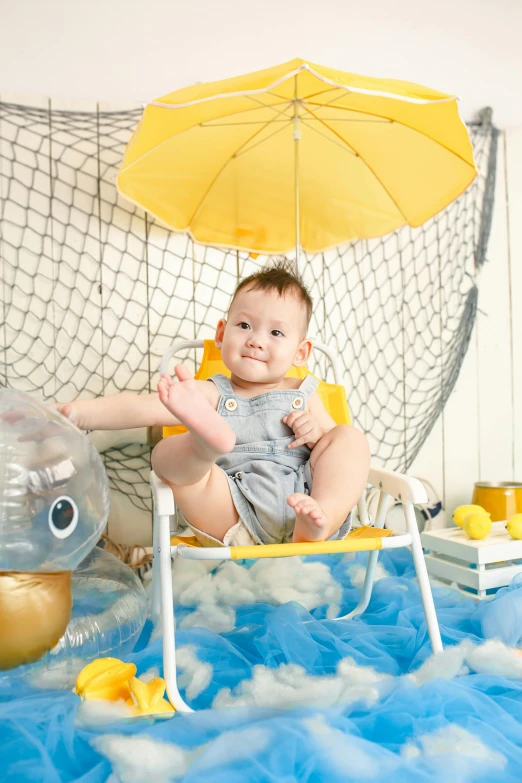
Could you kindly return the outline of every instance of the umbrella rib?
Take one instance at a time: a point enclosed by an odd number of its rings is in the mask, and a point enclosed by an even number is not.
[[[342,89],[341,87],[336,87],[332,86],[327,89],[321,90],[318,91],[318,92],[308,95],[301,100],[306,101],[312,98],[322,95],[326,94],[326,93]],[[344,92],[349,92],[349,90],[345,88]],[[327,105],[329,104],[324,104]]]
[[[260,140],[247,149],[240,150],[236,153],[235,158],[240,156],[248,153],[257,147],[271,139],[278,134],[283,130],[290,124],[290,119],[287,126],[284,125],[280,127],[268,136]],[[269,124],[274,121],[270,121],[265,127]]]
[[[197,126],[192,125],[182,131],[173,134],[145,152],[138,158],[118,172],[117,179],[121,174],[125,173],[166,144],[167,144],[175,137],[191,131],[196,127],[219,127],[219,125],[214,126],[204,123],[199,123]],[[131,141],[132,144],[143,122],[143,114]],[[236,112],[236,114],[241,114],[256,110],[257,107],[253,107],[240,112]],[[293,119],[283,112],[276,111],[276,113],[281,115],[289,120]],[[261,103],[263,102],[258,101],[260,105],[265,108],[272,108],[271,106]],[[274,120],[269,120],[267,124],[269,124]],[[285,103],[290,104],[286,100]],[[251,98],[251,96],[244,96]],[[261,127],[260,131],[264,129]]]
[[[264,108],[270,109],[274,111],[278,114],[288,118],[288,116],[285,111],[276,110],[273,105],[266,104],[250,95],[246,95],[244,96],[256,103],[260,106]],[[286,102],[288,104],[288,108],[290,108],[292,101],[287,100],[282,103]]]
[[[323,107],[329,106],[336,101],[349,94],[354,94],[348,89],[343,89],[341,95],[335,97],[325,103],[315,104]],[[303,103],[312,102],[311,99],[324,94],[333,90],[339,90],[343,88],[337,87],[329,90],[322,91],[311,95],[303,99]]]
[[[212,188],[215,183],[232,159],[236,158],[241,152],[241,150],[266,128],[270,125],[273,120],[271,120],[265,123],[264,127],[259,129],[240,145],[236,151],[228,158],[213,178],[203,196],[200,200],[196,208],[187,224],[187,227],[191,225],[200,210]],[[284,125],[275,132],[277,133],[284,129]]]
[[[281,104],[272,104],[274,105],[265,104],[260,101],[256,101],[260,106],[255,106],[228,114],[224,115],[224,117],[240,116],[245,113],[256,111],[260,108],[273,109],[278,114],[289,119],[289,116],[283,111],[278,111],[273,107],[286,104],[288,109],[290,102],[287,100],[281,102]],[[214,119],[202,122],[201,124],[208,127],[215,125],[219,127],[219,120],[223,119],[223,117],[219,117]],[[249,95],[244,97],[250,97]]]
[[[352,154],[360,159],[369,170],[387,194],[398,210],[404,219],[406,223],[409,223],[408,219],[391,193],[381,179],[370,165],[360,153],[350,145],[333,129],[320,120],[320,118],[315,117],[309,109],[305,110],[314,116],[314,119],[319,119],[322,124],[333,134],[338,138],[343,145],[345,145]],[[320,132],[311,125],[308,127],[318,133]]]
[[[310,118],[306,118],[302,116],[301,119],[304,124],[312,130],[330,143],[342,149],[344,153],[350,154],[354,157],[359,157],[356,151],[355,151],[345,142],[343,143],[342,137],[340,137],[332,131],[330,131],[340,139],[340,142],[337,141],[331,138],[316,127],[310,124]],[[312,119],[316,120],[330,130],[329,126],[325,122],[318,118],[313,117]]]
[[[451,149],[445,144],[433,138],[430,134],[418,129],[412,127],[403,122],[394,118],[384,118],[388,119],[390,123],[396,123],[401,126],[421,135],[438,145],[462,161],[469,166],[471,165],[462,155]],[[350,111],[355,113],[368,114],[374,116],[380,116],[374,114],[370,111],[362,111],[351,108],[338,106],[334,108],[344,111]],[[319,108],[323,108],[321,104],[312,104],[313,105],[318,105]],[[310,110],[306,109],[311,114],[315,117]]]
[[[222,122],[217,123],[209,122],[210,123],[203,122],[200,126],[207,128],[213,128],[230,127],[252,125],[259,125],[267,122],[264,120],[248,121],[228,122],[230,123]],[[290,116],[285,119],[279,119],[275,118],[269,121],[271,123],[284,123],[288,124],[291,120]]]
[[[313,119],[321,122],[339,122],[356,123],[379,124],[391,124],[392,120],[387,120],[385,119],[381,120],[377,118],[373,119],[352,119],[348,118],[344,119],[336,118],[321,117],[321,118],[312,117],[305,120],[305,121],[309,122]]]

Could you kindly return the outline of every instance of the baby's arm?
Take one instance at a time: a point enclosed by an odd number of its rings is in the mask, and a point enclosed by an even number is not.
[[[84,400],[76,400],[69,403],[57,403],[55,406],[60,413],[70,419],[72,423],[81,429],[88,430],[116,430],[146,427],[175,426],[181,422],[169,411],[161,401],[157,393],[139,395],[128,392],[123,392],[115,395]],[[204,381],[197,381],[198,387],[213,403],[216,390],[214,384]]]

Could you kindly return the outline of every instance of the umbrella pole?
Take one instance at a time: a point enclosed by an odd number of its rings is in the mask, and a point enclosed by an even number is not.
[[[297,275],[300,273],[300,193],[299,170],[299,143],[301,139],[300,119],[297,113],[298,108],[297,89],[297,75],[295,81],[294,119],[294,128],[293,132],[294,150],[295,174],[295,227],[296,249],[296,260],[295,262]]]

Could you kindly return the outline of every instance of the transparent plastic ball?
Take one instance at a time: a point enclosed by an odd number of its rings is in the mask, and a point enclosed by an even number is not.
[[[27,571],[48,572],[74,569],[97,543],[105,526],[109,511],[109,494],[107,478],[101,458],[95,448],[75,426],[52,407],[36,400],[24,393],[10,389],[1,389],[0,394],[0,571]]]

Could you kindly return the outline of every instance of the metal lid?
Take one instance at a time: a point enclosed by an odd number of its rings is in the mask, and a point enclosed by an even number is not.
[[[522,482],[476,482],[474,487],[487,488],[512,489],[517,489],[522,488]]]

